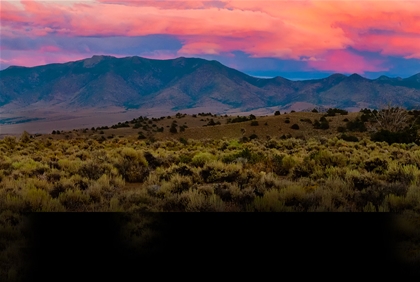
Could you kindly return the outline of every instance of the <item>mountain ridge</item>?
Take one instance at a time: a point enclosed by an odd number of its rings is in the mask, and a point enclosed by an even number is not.
[[[234,109],[246,111],[262,108],[285,108],[296,103],[304,102],[319,106],[327,106],[345,108],[368,106],[374,108],[381,107],[380,103],[385,101],[399,106],[416,107],[420,104],[420,73],[406,78],[391,78],[383,75],[375,79],[365,78],[355,73],[348,76],[338,73],[319,79],[293,81],[279,76],[271,78],[257,78],[226,66],[215,60],[182,57],[165,60],[149,59],[137,56],[119,58],[103,55],[95,55],[90,58],[63,63],[57,63],[31,67],[10,66],[0,72],[0,109],[17,111],[22,108],[29,109],[36,103],[41,103],[63,110],[76,110],[82,108],[91,108],[122,107],[128,109],[144,109],[157,108],[170,111],[203,107],[212,102],[220,105],[221,113]]]

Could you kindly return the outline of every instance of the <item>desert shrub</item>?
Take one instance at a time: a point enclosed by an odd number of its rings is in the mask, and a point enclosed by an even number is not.
[[[384,160],[377,157],[376,158],[368,160],[364,163],[364,167],[367,171],[372,172],[379,173],[383,173],[387,170],[388,166],[388,162],[385,160]]]
[[[220,125],[221,124],[220,121],[215,122],[213,119],[210,119],[206,125],[207,126],[211,126]]]
[[[178,166],[176,166],[173,170],[173,172],[180,174],[182,176],[193,176],[194,174],[194,172],[188,165],[182,164]]]
[[[206,163],[216,159],[216,157],[210,153],[206,152],[200,152],[196,154],[195,154],[191,160],[191,162],[193,165],[201,167],[205,165]]]
[[[246,159],[246,161],[252,164],[262,161],[265,159],[265,155],[261,152],[253,152],[247,148],[246,148],[241,151],[232,155],[223,157],[222,161],[226,163],[234,161],[238,159],[239,158]]]
[[[178,132],[176,127],[177,127],[176,123],[172,123],[169,132],[174,134]]]
[[[305,191],[303,187],[302,186],[298,184],[294,184],[280,191],[280,200],[284,202],[284,205],[290,207],[299,208],[299,206],[302,202],[305,195]]]
[[[28,132],[24,131],[21,136],[19,141],[23,143],[27,143],[29,142],[31,138],[30,139],[30,134]]]
[[[258,126],[259,125],[258,121],[254,120],[250,122],[252,123],[249,125],[254,126]]]
[[[346,125],[347,130],[353,132],[366,132],[367,130],[367,129],[364,122],[359,118],[359,117],[352,121],[348,121]]]
[[[303,118],[305,119],[300,119],[300,121],[305,122],[311,124],[312,124],[312,120],[308,118]]]
[[[271,158],[273,165],[273,172],[279,175],[285,176],[286,175],[291,171],[296,164],[297,163],[294,157],[289,155],[282,156],[278,155],[276,155]]]
[[[188,176],[184,176],[177,173],[176,173],[170,178],[169,182],[171,186],[169,190],[173,193],[181,193],[184,191],[188,191],[189,189],[192,185],[193,184],[191,178]]]
[[[392,132],[388,130],[381,129],[380,131],[376,132],[371,136],[371,140],[377,142],[386,142],[391,145],[391,144],[396,143],[418,143],[419,141],[419,137],[417,131],[417,129],[413,128],[409,129],[405,129],[397,132]]]
[[[370,202],[372,204],[375,209],[375,211],[379,211],[379,207],[383,202],[386,196],[383,189],[384,188],[379,185],[373,185],[375,186],[370,186],[366,188],[359,191],[356,191],[353,197],[353,200],[354,204],[358,210],[362,211]]]
[[[90,153],[84,150],[76,154],[76,157],[83,161],[85,161],[90,158],[91,158],[91,157]]]
[[[88,161],[86,162],[85,162],[81,165],[79,171],[78,169],[78,174],[83,177],[85,177],[89,179],[96,180],[100,178],[105,172],[105,170],[103,166],[94,161]]]
[[[308,160],[304,160],[303,162],[296,164],[292,170],[292,179],[296,180],[297,179],[305,177],[309,177],[314,172],[315,162]]]
[[[83,211],[90,201],[90,199],[89,195],[85,194],[83,194],[80,190],[76,189],[71,189],[73,190],[68,190],[64,192],[59,195],[58,199],[62,205],[66,208],[67,211]]]
[[[286,119],[285,122],[287,124],[291,123],[290,122],[290,119]]]
[[[203,184],[196,187],[196,188],[198,192],[206,196],[209,196],[214,194],[215,192],[214,185],[210,184]]]
[[[92,182],[94,183],[91,183],[86,191],[86,194],[90,197],[90,201],[94,204],[101,203],[103,202],[102,190],[102,186],[101,184],[97,182]]]
[[[275,111],[274,115],[276,115],[274,116],[280,115],[280,111],[276,110],[278,111]]]
[[[340,137],[340,139],[350,142],[357,142],[360,140],[355,136],[350,135],[342,134]]]
[[[189,201],[188,197],[185,193],[181,195],[177,194],[170,194],[166,196],[164,200],[161,200],[160,204],[158,206],[164,211],[176,212],[180,212],[185,211]]]
[[[416,185],[410,185],[407,190],[406,195],[405,194],[407,203],[411,203],[409,204],[418,212],[420,212],[420,186]],[[402,195],[394,194],[400,196]]]
[[[200,172],[200,175],[204,182],[208,183],[223,182],[233,182],[239,177],[242,166],[239,164],[229,163],[231,164],[225,164],[219,161],[214,161],[212,162],[206,163]]]
[[[343,115],[347,115],[348,113],[348,111],[340,109],[334,108],[329,108],[327,111],[326,115],[329,116],[335,116],[337,114]]]
[[[352,186],[355,189],[360,191],[369,187],[378,186],[381,184],[378,184],[378,180],[374,178],[371,174],[361,174],[360,172],[352,170],[349,170],[346,174],[346,178]]]
[[[51,199],[51,198],[47,191],[39,189],[33,188],[30,189],[25,191],[23,195],[23,199],[27,207],[27,211],[35,212],[36,211],[41,211],[43,206],[46,206],[47,204]]]
[[[317,152],[313,152],[310,154],[310,158],[314,160],[316,164],[321,166],[325,168],[331,166],[336,167],[334,166],[343,167],[347,165],[347,161],[346,157],[339,153],[332,153],[329,151],[325,150],[321,150]]]
[[[118,170],[124,179],[128,182],[142,182],[147,176],[149,172],[148,163],[143,154],[142,151],[139,151],[132,148],[125,148],[120,151],[121,157],[113,164]]]
[[[403,165],[403,166],[392,163],[389,167],[389,168],[386,174],[387,180],[389,182],[400,182],[404,184],[404,185],[408,185],[412,182],[416,180],[417,177],[418,179],[419,174],[419,170],[416,166],[412,165]]]
[[[291,211],[291,209],[286,207],[284,201],[280,200],[281,196],[280,192],[277,190],[270,190],[262,196],[259,196],[254,199],[252,204],[248,206],[248,210],[252,211],[263,212],[278,212]]]
[[[265,143],[265,147],[270,149],[279,148],[280,146],[276,140],[275,139],[271,139],[269,140]]]
[[[188,212],[213,212],[224,211],[225,207],[225,203],[223,201],[219,196],[215,194],[208,196],[206,196],[196,190],[190,190],[184,194],[188,201],[188,203],[185,209]]]
[[[384,195],[393,194],[397,196],[406,196],[409,189],[409,186],[402,183],[398,183],[394,182],[392,183],[384,183],[382,188]]]
[[[251,121],[256,119],[256,116],[251,114],[249,117],[243,116],[238,116],[234,118],[228,118],[227,120],[227,124],[232,123],[236,123],[240,122]]]
[[[319,122],[316,118],[314,121],[313,126],[315,129],[322,129],[324,130],[329,128],[329,122],[324,118],[326,117],[321,117],[320,121]]]
[[[188,140],[183,137],[180,137],[179,141],[184,145],[187,145],[188,144]]]
[[[299,125],[297,124],[293,124],[291,127],[291,129],[299,130]]]
[[[258,139],[258,136],[255,134],[253,134],[249,136],[249,140]]]
[[[257,184],[261,184],[264,188],[264,190],[274,188],[278,188],[281,186],[281,182],[279,178],[273,173],[261,173],[261,176]]]
[[[346,132],[346,128],[342,126],[338,126],[340,127],[337,127],[337,132],[342,133]]]
[[[188,164],[192,162],[192,158],[194,158],[190,155],[188,154],[180,154],[178,158],[179,162],[182,163]]]
[[[403,197],[401,196],[397,196],[392,194],[385,196],[385,202],[389,208],[390,212],[394,212],[398,213],[401,212],[406,209],[410,209],[411,207],[410,203]]]

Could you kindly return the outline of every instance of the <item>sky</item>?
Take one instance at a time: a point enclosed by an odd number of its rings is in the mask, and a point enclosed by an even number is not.
[[[36,1],[0,0],[0,70],[12,65],[33,66],[79,60],[98,55],[109,55],[117,57],[138,56],[154,59],[171,59],[179,57],[193,57],[219,61],[223,64],[253,76],[264,77],[281,76],[290,79],[303,79],[322,78],[334,73],[350,74],[355,73],[373,79],[383,75],[406,78],[420,72],[420,1],[388,0],[369,0],[355,1],[339,0],[249,1],[245,0],[195,1],[126,0]]]

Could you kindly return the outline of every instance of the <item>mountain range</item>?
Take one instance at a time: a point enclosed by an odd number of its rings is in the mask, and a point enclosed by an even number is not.
[[[407,108],[417,108],[420,104],[420,73],[404,79],[382,76],[376,79],[368,79],[356,74],[349,75],[337,74],[321,79],[294,81],[280,77],[268,78],[257,78],[225,66],[218,62],[195,58],[179,58],[167,60],[155,60],[135,56],[122,58],[95,55],[93,57],[78,61],[32,67],[22,67],[12,66],[0,71],[0,110],[16,111],[38,107],[58,109],[64,111],[83,109],[118,107],[129,109],[158,109],[172,111],[199,108],[216,108],[221,113],[234,109],[245,112],[263,108],[285,108],[297,103],[322,107],[353,108],[378,108],[389,103]]]

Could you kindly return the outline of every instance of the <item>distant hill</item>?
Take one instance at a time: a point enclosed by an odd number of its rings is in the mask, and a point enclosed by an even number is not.
[[[92,58],[60,64],[51,64],[34,67],[20,67],[12,66],[0,72],[0,109],[11,111],[18,111],[23,108],[28,109],[39,107],[59,109],[63,111],[90,108],[122,107],[128,109],[162,109],[170,111],[198,108],[202,109],[208,107],[217,108],[220,114],[229,110],[247,111],[272,107],[285,108],[297,103],[318,106],[346,108],[368,107],[377,108],[389,103],[408,108],[417,108],[420,104],[420,74],[404,79],[383,76],[373,80],[364,78],[357,74],[349,75],[335,74],[323,79],[293,81],[280,77],[268,79],[252,77],[236,70],[225,66],[218,62],[195,58],[180,58],[168,60],[156,60],[137,57],[116,58],[111,56],[93,56]]]

